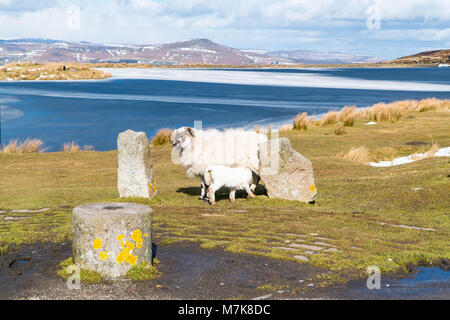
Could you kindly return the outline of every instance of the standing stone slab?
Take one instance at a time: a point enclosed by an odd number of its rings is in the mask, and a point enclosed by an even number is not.
[[[118,135],[118,188],[120,197],[133,197],[152,198],[156,193],[156,184],[154,180],[152,180],[153,169],[151,161],[149,140],[144,132],[135,132],[131,130],[128,130]]]
[[[293,149],[288,138],[279,138],[279,149],[274,147],[278,144],[272,144],[270,140],[259,145],[260,171],[260,177],[264,182],[270,198],[279,198],[289,200],[294,200],[304,202],[310,202],[314,201],[317,195],[317,191],[314,180],[313,170],[311,162]],[[278,156],[279,165],[275,173],[272,167],[273,159]]]
[[[95,271],[108,278],[114,278],[123,276],[134,266],[144,261],[152,263],[151,223],[152,219],[152,209],[144,205],[129,203],[97,203],[78,206],[73,211],[73,252],[74,262],[82,269]]]

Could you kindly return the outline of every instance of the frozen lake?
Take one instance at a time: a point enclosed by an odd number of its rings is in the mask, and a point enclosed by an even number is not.
[[[97,151],[115,149],[117,134],[127,129],[146,132],[150,138],[159,128],[167,127],[172,128],[188,125],[192,126],[194,121],[201,120],[204,127],[224,128],[229,127],[252,127],[256,124],[279,124],[289,122],[299,111],[318,115],[333,109],[339,109],[345,105],[367,106],[379,102],[387,102],[404,99],[420,99],[428,97],[450,98],[450,70],[446,68],[413,68],[397,69],[388,68],[384,69],[258,69],[208,70],[178,69],[107,69],[114,76],[106,80],[78,81],[38,81],[18,82],[6,81],[0,82],[1,123],[2,144],[14,138],[41,138],[50,151],[57,151],[63,143],[74,140],[81,145],[93,145]]]

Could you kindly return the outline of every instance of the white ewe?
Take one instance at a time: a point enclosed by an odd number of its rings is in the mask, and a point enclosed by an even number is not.
[[[210,204],[215,204],[215,192],[222,187],[226,187],[230,189],[229,197],[231,202],[235,201],[235,194],[236,190],[245,189],[249,197],[254,197],[254,195],[250,189],[250,184],[252,183],[254,174],[249,169],[240,167],[234,168],[218,165],[213,165],[206,168],[204,175],[204,180],[208,188],[208,196]]]
[[[259,143],[266,142],[268,138],[264,135],[251,131],[247,131],[235,129],[220,131],[212,129],[206,130],[199,130],[188,127],[183,127],[173,131],[171,139],[173,147],[186,171],[187,175],[191,178],[200,177],[201,183],[201,194],[200,199],[206,200],[206,189],[204,179],[204,172],[209,165],[221,165],[229,167],[240,167],[250,169],[256,174],[258,173],[260,164],[258,155]],[[250,189],[254,189],[260,178],[256,176]]]

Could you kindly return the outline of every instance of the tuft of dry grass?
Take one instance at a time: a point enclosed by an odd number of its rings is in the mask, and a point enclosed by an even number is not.
[[[171,142],[172,129],[164,128],[158,131],[153,138],[152,137],[151,143],[153,146],[157,146],[161,145],[170,144]]]
[[[293,122],[293,129],[295,130],[304,131],[302,130],[306,131],[308,127],[312,122],[312,118],[308,116],[306,112],[302,112],[304,113],[298,113]]]
[[[330,111],[322,117],[319,122],[319,125],[322,126],[327,126],[332,125],[338,122],[339,114],[339,112],[337,111]]]
[[[47,149],[43,147],[44,143],[41,139],[34,139],[28,138],[21,142],[20,143],[19,139],[10,140],[8,144],[2,147],[0,145],[0,151],[4,153],[38,153],[43,152]]]
[[[450,101],[449,99],[441,100],[434,98],[426,98],[428,99],[423,99],[417,102],[415,106],[412,110],[413,111],[421,112],[432,111],[449,111],[450,107]]]
[[[283,125],[279,128],[279,130],[280,132],[293,130],[293,125],[291,124],[285,124]]]
[[[365,163],[369,161],[369,153],[368,149],[364,146],[359,146],[361,147],[352,147],[350,151],[344,154],[341,153],[337,155],[338,157],[353,161]]]
[[[81,151],[81,147],[74,141],[65,143],[64,144],[61,150],[63,152],[68,152],[70,153],[77,152]]]
[[[337,120],[343,124],[344,126],[351,127],[354,125],[355,118],[356,106],[344,106],[339,113],[338,118]]]
[[[440,147],[437,141],[432,141],[432,143],[430,147],[424,153],[423,159],[428,158],[434,157],[435,153],[439,151]]]
[[[344,129],[344,125],[342,124],[340,125],[336,128],[334,132],[336,136],[337,135],[343,135],[347,132]]]
[[[366,117],[370,120],[378,122],[387,121],[392,122],[397,121],[406,113],[407,109],[405,109],[404,104],[398,103],[385,104],[387,103],[379,103],[365,109]]]

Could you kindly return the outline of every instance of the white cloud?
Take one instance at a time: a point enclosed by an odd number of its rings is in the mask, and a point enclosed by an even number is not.
[[[201,0],[98,0],[60,1],[0,0],[0,37],[41,37],[74,40],[83,40],[96,42],[155,43],[174,41],[185,38],[208,37],[231,46],[262,48],[309,48],[314,45],[320,45],[320,49],[325,49],[324,45],[329,45],[328,49],[352,50],[351,43],[359,43],[357,47],[370,47],[369,39],[380,41],[408,40],[412,42],[449,42],[449,29],[441,27],[450,21],[450,1],[436,0],[314,0],[229,0],[225,1]],[[81,28],[77,30],[68,30],[66,8],[74,4],[81,8]],[[367,9],[377,3],[381,17],[381,30],[368,30],[366,26]],[[416,46],[429,46],[422,43]]]

